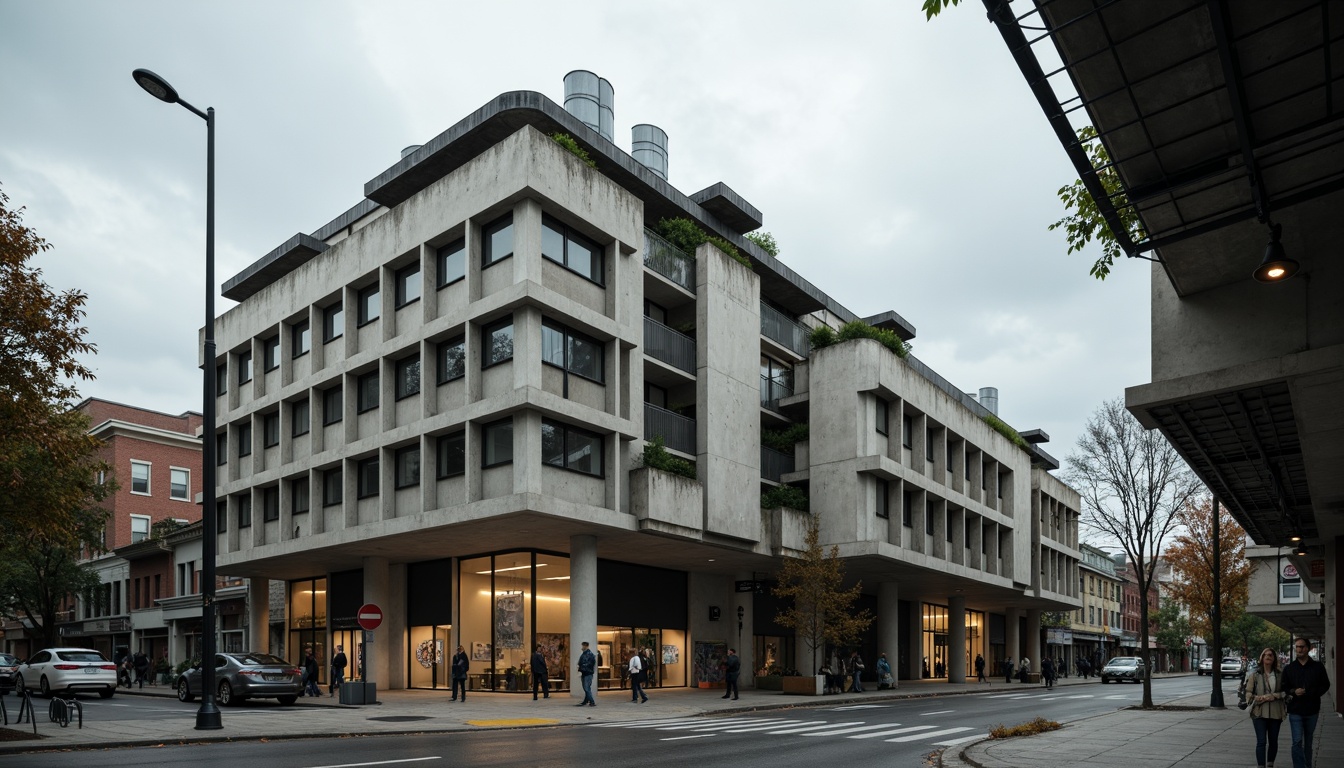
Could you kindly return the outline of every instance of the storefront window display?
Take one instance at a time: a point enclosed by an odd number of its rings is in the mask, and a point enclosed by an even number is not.
[[[548,662],[548,676],[553,689],[565,689],[569,660],[569,561],[564,556],[530,552],[506,553],[462,560],[459,566],[461,641],[471,662],[467,685],[472,689],[525,692],[532,689],[531,657],[535,646],[541,645]]]
[[[795,655],[795,638],[791,636],[759,636],[754,637],[754,656],[757,666],[755,674],[759,676],[792,674]]]
[[[318,663],[320,684],[325,685],[327,681],[329,658],[326,645],[327,615],[327,582],[325,578],[289,582],[289,638],[287,648],[287,659],[301,667],[309,649],[313,650]]]
[[[947,678],[949,674],[949,624],[947,607],[925,603],[922,607],[922,626],[923,630],[921,675],[925,678]],[[974,675],[974,659],[977,654],[984,655],[987,649],[986,619],[984,612],[967,610],[965,614],[966,654],[964,672]],[[993,661],[986,656],[987,665]]]
[[[598,666],[596,684],[599,689],[616,688],[629,688],[628,664],[632,651],[648,650],[651,663],[646,688],[685,686],[686,664],[681,651],[685,643],[685,634],[683,630],[599,626],[597,636]]]

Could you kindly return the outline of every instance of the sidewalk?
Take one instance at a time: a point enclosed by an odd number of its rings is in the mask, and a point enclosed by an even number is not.
[[[1237,709],[1232,696],[1226,709],[1208,709],[1208,693],[1175,701],[1173,706],[1189,706],[1191,710],[1173,711],[1126,709],[1069,723],[1060,730],[1033,736],[999,740],[986,740],[947,749],[941,757],[941,766],[973,766],[977,768],[1078,768],[1100,766],[1131,768],[1166,768],[1170,766],[1221,768],[1256,765],[1254,732],[1247,712]],[[1323,701],[1322,712],[1315,732],[1313,766],[1344,766],[1344,720],[1334,714],[1333,690]],[[1291,766],[1291,732],[1286,720],[1280,732],[1276,766]]]

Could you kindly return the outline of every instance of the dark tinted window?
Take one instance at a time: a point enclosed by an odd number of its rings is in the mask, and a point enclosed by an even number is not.
[[[465,338],[460,336],[438,344],[438,362],[437,383],[442,384],[463,377],[465,373]]]
[[[381,309],[379,287],[376,283],[358,291],[358,324],[362,326],[379,318]]]
[[[438,458],[437,465],[437,477],[441,479],[461,474],[465,472],[465,432],[460,432],[439,437],[437,447]]]
[[[438,249],[438,286],[442,287],[462,279],[465,275],[465,256],[466,252],[464,239],[460,239],[443,247]]]
[[[513,355],[514,329],[511,317],[505,320],[484,327],[482,335],[484,347],[482,353],[482,367],[487,367],[491,365],[511,359]]]
[[[488,266],[512,255],[513,251],[513,216],[510,212],[484,227],[482,233],[483,264]]]
[[[396,273],[396,304],[398,308],[421,298],[421,282],[420,265],[417,263],[404,268]]]

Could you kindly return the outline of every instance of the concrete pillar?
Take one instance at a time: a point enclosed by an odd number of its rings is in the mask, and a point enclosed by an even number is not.
[[[388,615],[394,612],[390,601],[389,582],[389,564],[387,558],[370,556],[363,558],[364,602],[378,605],[384,612],[384,624],[371,634],[371,643],[366,634],[365,648],[366,682],[375,682],[383,690],[388,688],[390,679],[389,648],[392,636],[387,619]]]
[[[1041,617],[1042,611],[1038,609],[1029,609],[1026,613],[1026,652],[1032,663],[1032,672],[1039,672],[1041,668],[1040,663],[1042,658],[1041,633]]]
[[[269,649],[270,583],[269,579],[261,578],[249,578],[248,583],[248,592],[247,603],[249,619],[248,648],[263,651]]]
[[[877,621],[878,653],[885,653],[893,671],[893,685],[899,675],[898,664],[899,633],[901,624],[898,583],[894,582],[879,582],[878,589]],[[874,668],[877,660],[873,660]]]
[[[739,677],[739,687],[754,687],[755,671],[758,665],[754,655],[754,592],[739,592],[735,591],[731,609],[731,618],[736,629],[735,639],[729,645],[735,648],[740,658],[741,670]],[[754,574],[749,571],[736,573],[736,580],[751,581]]]
[[[583,699],[583,690],[577,668],[578,658],[581,652],[581,643],[587,641],[595,653],[597,647],[596,626],[597,560],[595,535],[571,535],[570,544],[570,667],[568,676],[571,681],[570,694],[572,698]]]
[[[916,680],[922,679],[923,673],[923,619],[922,615],[923,603],[920,599],[911,601],[910,614],[907,618],[907,646],[909,650],[906,669],[906,674],[909,679]],[[916,535],[922,540],[923,534],[921,529]]]
[[[1015,665],[1023,655],[1019,634],[1020,609],[1008,607],[1005,611],[1005,653],[1007,657],[1011,657]]]
[[[387,603],[383,604],[384,612],[384,621],[380,635],[382,656],[387,659],[389,672],[384,684],[384,689],[403,689],[407,687],[407,644],[405,639],[408,635],[407,617],[405,610],[392,610],[393,606],[407,606],[407,597],[406,564],[394,564],[388,567],[388,593]]]
[[[948,659],[946,659],[949,683],[966,683],[966,598],[962,595],[954,595],[948,597],[949,607],[948,626],[949,638]]]

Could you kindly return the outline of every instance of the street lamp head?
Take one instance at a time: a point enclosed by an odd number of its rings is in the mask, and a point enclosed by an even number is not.
[[[160,100],[171,104],[179,102],[179,97],[175,89],[160,76],[147,69],[140,68],[133,71],[133,78],[146,92]]]

